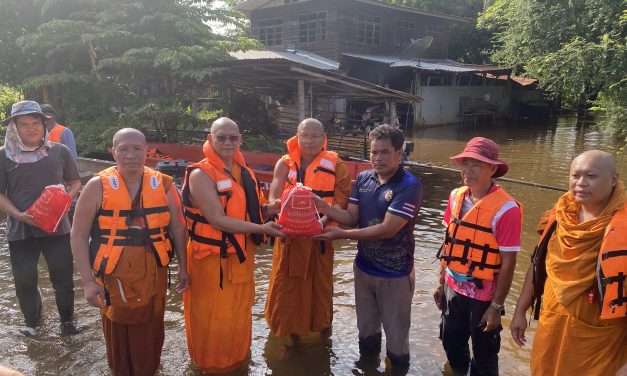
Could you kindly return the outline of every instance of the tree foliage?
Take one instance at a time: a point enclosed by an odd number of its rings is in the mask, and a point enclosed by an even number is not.
[[[17,102],[23,99],[23,97],[21,93],[13,88],[0,84],[0,121],[10,116],[11,108],[13,103]]]
[[[123,126],[131,126],[161,131],[195,126],[195,120],[191,110],[195,90],[205,85],[223,70],[218,64],[230,59],[228,52],[257,46],[256,42],[242,36],[244,24],[242,15],[230,9],[215,9],[213,1],[185,0],[8,0],[9,5],[0,12],[17,12],[18,16],[8,24],[0,24],[0,35],[11,35],[6,39],[0,39],[0,45],[16,52],[16,56],[0,55],[0,77],[13,84],[19,84],[28,97],[52,102],[77,130],[80,145],[98,145],[108,129]],[[227,36],[216,33],[208,24],[211,20],[230,25],[234,31]]]
[[[476,64],[483,64],[490,61],[490,57],[493,52],[492,35],[489,30],[482,29],[478,29],[475,21],[486,5],[485,0],[387,0],[389,3],[402,6],[413,7],[428,11],[454,15],[468,18],[468,23],[458,22],[452,24],[449,34],[449,47],[448,51],[449,58],[460,62]]]
[[[627,97],[625,93],[626,76],[627,2],[623,0],[495,0],[479,18],[479,27],[493,33],[496,50],[492,57],[494,62],[515,67],[516,73],[537,77],[544,88],[551,94],[561,100],[563,107],[573,109],[589,107],[593,102],[599,108],[607,109],[607,120],[620,133],[627,136]]]

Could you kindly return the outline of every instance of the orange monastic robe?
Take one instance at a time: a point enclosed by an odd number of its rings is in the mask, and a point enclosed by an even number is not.
[[[187,257],[190,286],[184,295],[184,310],[188,351],[195,365],[204,372],[215,373],[229,372],[239,367],[247,358],[251,343],[252,307],[255,294],[254,273],[254,258],[256,246],[247,236],[244,263],[240,264],[236,254],[231,254],[225,259],[216,254],[199,259],[194,258],[188,242]],[[241,181],[241,169],[233,163],[233,175],[237,181]],[[220,287],[220,264],[222,267],[223,275],[222,290]],[[260,204],[264,201],[260,196]]]
[[[595,283],[595,267],[604,229],[616,208],[621,207],[625,196],[623,183],[619,183],[607,209],[597,223],[591,221],[579,224],[576,218],[579,208],[568,193],[561,197],[556,206],[558,225],[548,244],[546,264],[547,268],[547,280],[545,284],[540,317],[531,352],[531,373],[535,376],[588,376],[615,375],[619,368],[627,362],[627,317],[601,321],[598,300],[596,297],[591,305],[588,301],[588,292]],[[597,232],[597,236],[589,236],[593,232]]]
[[[305,336],[313,332],[318,332],[331,328],[332,314],[333,272],[334,250],[331,242],[325,240],[322,253],[320,241],[304,238],[290,238],[284,239],[276,238],[274,247],[272,267],[266,304],[265,316],[272,333],[278,336],[293,334]],[[335,197],[335,202],[342,207],[346,206],[350,192],[351,184],[349,172],[343,161],[339,160],[336,166]]]

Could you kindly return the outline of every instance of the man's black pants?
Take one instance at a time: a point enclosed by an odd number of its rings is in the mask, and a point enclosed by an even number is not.
[[[445,284],[446,304],[442,317],[440,336],[450,365],[456,375],[466,375],[470,366],[470,375],[498,375],[498,353],[500,349],[500,333],[502,326],[490,332],[484,333],[481,324],[481,319],[491,302],[477,300],[458,294]],[[471,360],[468,341],[470,337],[472,344],[473,355]]]
[[[73,261],[70,243],[70,234],[53,236],[13,241],[9,241],[10,257],[17,298],[27,326],[34,327],[38,324],[41,313],[42,302],[38,287],[38,261],[41,253],[44,256],[55,293],[56,302],[61,321],[66,322],[72,320],[74,304]]]

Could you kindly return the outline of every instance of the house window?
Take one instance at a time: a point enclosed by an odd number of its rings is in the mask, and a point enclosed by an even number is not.
[[[299,16],[299,42],[304,43],[326,40],[326,25],[327,13],[326,11],[322,11]]]
[[[359,43],[374,45],[381,45],[381,17],[376,17],[360,14],[357,17],[357,39]]]
[[[431,35],[435,33],[442,33],[443,31],[443,27],[440,25],[427,25],[425,26],[427,34]]]
[[[396,21],[394,36],[394,45],[397,47],[405,47],[409,45],[411,41],[411,39],[417,37],[416,28],[417,30],[415,22],[405,21]]]
[[[264,20],[259,22],[259,40],[266,46],[281,45],[282,41],[282,19],[279,18],[275,19]]]

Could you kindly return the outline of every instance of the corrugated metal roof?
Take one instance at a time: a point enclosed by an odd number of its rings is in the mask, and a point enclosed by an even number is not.
[[[292,62],[325,70],[339,70],[339,63],[308,51],[296,50],[277,51],[259,50],[250,50],[243,52],[231,52],[230,55],[239,61],[246,60],[279,60],[284,59]]]
[[[405,59],[395,56],[370,55],[350,53],[344,53],[341,55],[353,58],[387,64],[392,68],[403,67],[415,68],[420,70],[431,71],[441,71],[459,73],[486,72],[504,72],[511,71],[511,68],[494,66],[489,66],[459,63],[448,59],[423,59],[417,60]]]

